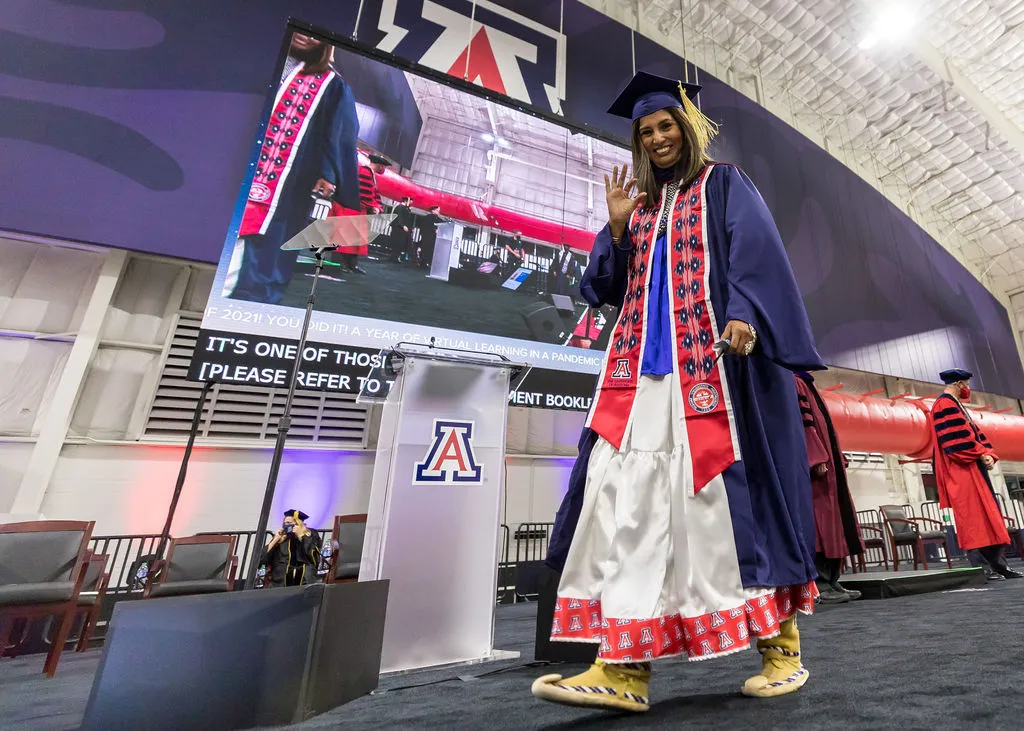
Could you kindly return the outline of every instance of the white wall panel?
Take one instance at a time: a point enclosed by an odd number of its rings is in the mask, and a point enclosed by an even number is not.
[[[851,466],[847,473],[852,499],[857,510],[875,509],[884,504],[904,504],[908,499],[906,492],[894,490],[894,484],[889,470],[883,465],[872,465],[870,466]]]
[[[3,309],[0,313],[0,329],[52,333],[68,333],[77,329],[102,264],[103,254],[91,251],[0,239],[0,281],[7,282],[4,289],[13,290],[4,296]],[[26,256],[31,256],[26,267],[25,261]]]
[[[36,254],[37,245],[0,238],[0,323],[2,323],[4,316]]]
[[[9,512],[13,503],[15,495],[29,461],[32,452],[33,444],[29,443],[0,443],[0,514]]]
[[[574,456],[561,459],[534,460],[531,469],[530,492],[530,500],[528,522],[552,522],[567,488],[570,474],[575,461]]]
[[[530,410],[529,416],[526,447],[525,452],[529,454],[551,454],[550,450],[554,442],[554,418],[550,412],[538,410]]]
[[[65,445],[41,509],[46,518],[96,520],[96,534],[158,533],[162,528],[179,469],[184,447],[129,445]],[[173,535],[188,535],[203,531],[254,529],[258,519],[271,457],[271,449],[195,448],[172,530]],[[373,464],[373,453],[288,449],[282,464],[272,515],[273,521],[288,508],[302,509],[309,514],[313,525],[330,528],[335,514],[366,512]]]
[[[27,436],[37,434],[39,421],[45,412],[71,349],[71,344],[64,342],[41,341],[0,336],[0,435]]]
[[[530,410],[525,408],[510,407],[508,411],[506,441],[506,453],[523,453],[527,451],[527,441],[529,430]]]
[[[168,324],[165,313],[176,282],[182,269],[182,265],[149,259],[133,258],[128,264],[105,320],[101,335],[103,339],[149,344],[162,344],[166,336]]]
[[[514,532],[517,525],[526,522],[552,522],[566,490],[571,470],[575,461],[574,457],[558,458],[531,458],[525,457],[509,457],[506,464],[506,498],[501,520]]]
[[[201,312],[205,310],[207,301],[212,287],[215,269],[209,266],[192,266],[191,275],[185,292],[181,309],[190,312]]]
[[[41,510],[47,519],[96,520],[96,534],[105,535],[158,533],[163,525],[183,453],[183,447],[134,445],[70,445],[64,447]],[[177,536],[217,530],[251,530],[257,521],[271,457],[270,449],[199,447],[194,450],[172,533]],[[302,509],[311,515],[311,524],[329,528],[335,514],[366,512],[374,459],[373,452],[288,449],[281,469],[272,515],[272,524],[286,508]],[[565,491],[574,461],[572,457],[557,459],[510,458],[507,464],[506,495],[501,521],[514,528],[521,522],[551,522]],[[0,445],[0,511],[14,498],[5,496],[3,484],[17,484],[31,445]]]
[[[141,392],[147,374],[156,364],[160,353],[144,351],[100,348],[90,364],[71,423],[69,435],[108,440],[124,438],[134,410],[139,399],[147,396]]]
[[[506,460],[506,475],[504,500],[501,515],[501,522],[509,526],[511,530],[515,530],[516,525],[523,522],[531,522],[531,505],[532,497],[531,493],[532,465],[528,460]]]
[[[581,431],[585,423],[587,414],[583,412],[557,411],[549,410],[541,413],[550,414],[553,424],[552,441],[548,447],[550,454],[572,456],[577,455],[577,447]]]

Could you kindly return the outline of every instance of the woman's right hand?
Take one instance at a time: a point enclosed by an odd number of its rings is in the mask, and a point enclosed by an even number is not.
[[[642,192],[633,197],[637,182],[637,178],[628,178],[628,166],[623,165],[620,172],[619,166],[614,166],[611,178],[605,173],[606,198],[609,217],[609,223],[612,237],[618,239],[623,235],[630,217],[636,208],[644,203],[647,194]]]

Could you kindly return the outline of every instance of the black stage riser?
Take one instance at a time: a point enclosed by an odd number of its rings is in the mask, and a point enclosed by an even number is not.
[[[984,572],[981,568],[963,568],[906,572],[875,572],[864,574],[847,575],[842,578],[842,584],[847,588],[861,591],[864,599],[883,599],[960,589],[984,587],[987,583]]]
[[[238,592],[119,603],[116,607],[86,711],[83,729],[235,729],[288,724],[306,719],[373,691],[377,687],[388,589],[387,580]]]

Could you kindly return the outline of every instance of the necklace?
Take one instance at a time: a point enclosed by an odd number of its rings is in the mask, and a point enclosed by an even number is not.
[[[666,231],[671,206],[674,204],[674,198],[679,186],[678,182],[673,181],[668,183],[663,194],[665,202],[664,210],[660,219],[656,238],[661,237]]]

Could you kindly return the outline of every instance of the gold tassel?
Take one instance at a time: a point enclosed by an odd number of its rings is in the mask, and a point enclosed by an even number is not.
[[[710,142],[719,132],[718,124],[705,115],[688,96],[681,82],[679,82],[679,91],[682,102],[683,110],[699,140],[701,149],[706,149]]]

